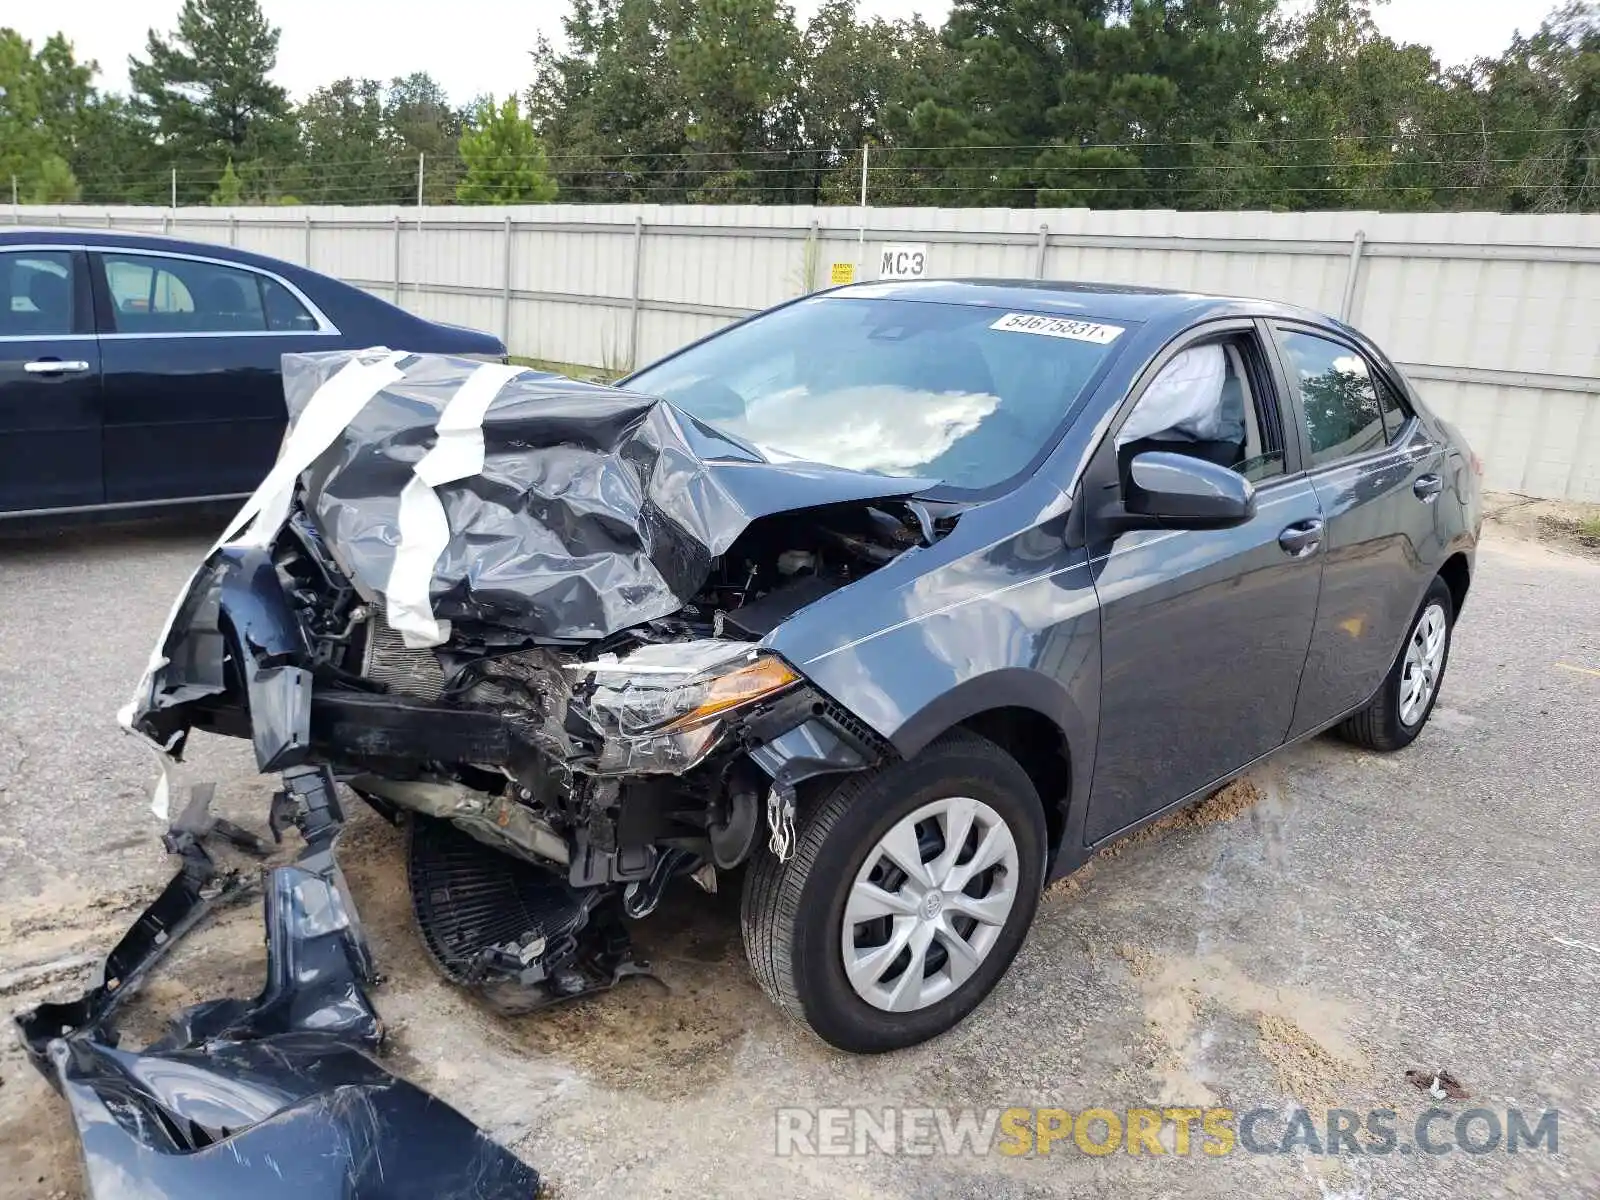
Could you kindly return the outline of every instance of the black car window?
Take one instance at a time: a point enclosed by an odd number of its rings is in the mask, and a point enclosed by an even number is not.
[[[1376,378],[1378,396],[1382,413],[1387,442],[1393,445],[1411,415],[1408,404],[1382,376]]]
[[[891,475],[935,477],[953,488],[983,491],[1013,478],[1046,449],[1076,399],[1126,331],[1125,324],[1025,313],[975,306],[869,297],[833,296],[800,301],[730,329],[626,380],[629,389],[663,397],[695,417],[745,439],[771,458],[803,460]]]
[[[1133,455],[1150,449],[1187,454],[1227,466],[1256,483],[1284,473],[1285,465],[1276,404],[1255,337],[1237,335],[1184,348],[1164,365],[1145,390],[1117,434],[1116,444],[1124,482]]]
[[[154,334],[261,332],[269,327],[256,273],[207,262],[118,252],[102,256],[116,332]]]
[[[314,331],[318,328],[316,320],[290,291],[275,280],[264,276],[257,276],[264,304],[267,326],[270,330],[279,332],[302,331]]]
[[[1310,435],[1311,466],[1318,466],[1373,450],[1386,444],[1384,421],[1376,386],[1366,360],[1356,351],[1343,343],[1296,330],[1282,329],[1280,333],[1291,371],[1297,377],[1306,425]]]
[[[0,336],[43,337],[66,335],[73,332],[72,256],[70,251],[27,250],[0,253]]]

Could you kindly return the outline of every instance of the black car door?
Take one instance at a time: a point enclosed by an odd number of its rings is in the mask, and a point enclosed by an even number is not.
[[[1443,488],[1443,448],[1407,408],[1399,387],[1385,379],[1386,370],[1345,337],[1327,327],[1279,322],[1273,326],[1286,371],[1297,394],[1295,425],[1327,525],[1322,593],[1291,736],[1311,731],[1363,704],[1377,690],[1396,656],[1423,593],[1443,561],[1448,537],[1436,501]]]
[[[56,246],[0,247],[0,513],[94,505],[102,502],[100,353],[91,320],[86,263],[82,252]]]
[[[1266,331],[1253,320],[1208,325],[1168,350],[1145,372],[1086,473],[1084,498],[1093,578],[1100,604],[1102,677],[1100,728],[1085,836],[1091,845],[1205,787],[1281,745],[1287,734],[1315,615],[1322,568],[1320,510],[1315,492],[1299,467],[1298,443],[1283,436],[1290,414],[1277,364],[1265,348]],[[1142,531],[1109,538],[1094,535],[1096,510],[1125,493],[1127,466],[1135,454],[1151,448],[1193,454],[1237,469],[1257,486],[1257,515],[1239,527],[1218,530]],[[1186,392],[1204,399],[1205,418],[1182,399]]]
[[[94,252],[96,310],[102,334],[105,411],[104,454],[106,500],[124,502],[245,495],[254,490],[273,464],[286,421],[280,363],[283,353],[330,348],[335,332],[300,293],[275,276],[243,265],[166,252],[108,249]]]

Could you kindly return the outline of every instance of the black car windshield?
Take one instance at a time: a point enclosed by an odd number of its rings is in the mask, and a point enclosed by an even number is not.
[[[1038,455],[1095,372],[1112,352],[1126,325],[968,305],[853,296],[823,296],[795,303],[725,332],[627,380],[628,389],[665,398],[685,412],[752,443],[773,461],[796,459],[891,475],[932,477],[964,491],[989,489],[1017,475]]]

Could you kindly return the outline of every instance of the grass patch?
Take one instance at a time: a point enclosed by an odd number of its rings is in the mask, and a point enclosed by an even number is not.
[[[609,383],[620,378],[626,373],[622,371],[523,356],[512,355],[509,360],[515,364],[538,370],[551,372],[582,381]]]
[[[1573,516],[1562,514],[1541,514],[1538,519],[1541,532],[1560,541],[1570,542],[1589,550],[1600,550],[1600,514]]]

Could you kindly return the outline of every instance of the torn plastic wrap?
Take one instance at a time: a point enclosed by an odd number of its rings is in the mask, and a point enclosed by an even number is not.
[[[304,476],[304,506],[336,559],[359,588],[383,600],[391,622],[413,646],[441,644],[450,634],[442,625],[427,635],[429,622],[456,622],[550,639],[591,640],[676,612],[703,586],[712,564],[758,516],[820,504],[908,494],[931,483],[804,464],[770,464],[753,448],[718,432],[661,400],[554,376],[434,356],[414,356],[402,362],[404,377],[378,391]],[[286,355],[284,384],[292,417],[298,418],[349,355]],[[424,596],[419,560],[432,562]]]
[[[718,557],[759,517],[819,506],[912,495],[935,481],[883,476],[799,462],[771,463],[757,451],[659,400],[541,373],[441,356],[345,351],[283,358],[290,427],[277,466],[234,521],[180,597],[123,723],[171,751],[191,722],[167,711],[224,691],[224,627],[239,631],[226,591],[227,579],[257,569],[240,554],[270,545],[290,520],[302,521],[335,566],[413,650],[466,641],[483,646],[593,641],[677,612],[702,589]],[[251,654],[243,652],[253,711],[258,690],[277,714],[270,728],[256,730],[258,763],[266,771],[305,760],[303,712],[309,691],[288,653]],[[273,636],[290,638],[293,631],[278,621]]]

